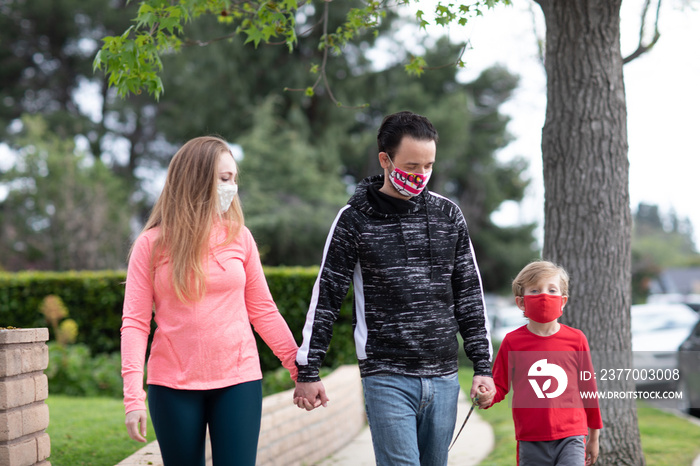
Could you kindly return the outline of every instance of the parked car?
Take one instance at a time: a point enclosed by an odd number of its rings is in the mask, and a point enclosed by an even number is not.
[[[698,322],[690,334],[681,344],[678,349],[678,364],[680,379],[676,390],[682,393],[682,398],[678,400],[678,407],[682,410],[692,415],[700,417],[700,322]]]
[[[527,324],[528,320],[523,316],[523,311],[514,305],[496,308],[489,316],[491,319],[491,330],[492,340],[501,342],[507,333]]]
[[[700,317],[696,312],[686,305],[678,303],[655,303],[635,305],[631,306],[631,323],[633,360],[634,368],[640,371],[635,379],[637,386],[660,385],[675,385],[673,370],[678,368],[678,359],[677,352],[680,345],[688,336]]]

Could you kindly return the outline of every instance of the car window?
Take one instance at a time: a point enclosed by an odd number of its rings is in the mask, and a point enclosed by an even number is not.
[[[631,320],[632,335],[666,330],[689,329],[698,321],[698,315],[689,308],[670,307],[666,309],[657,307],[646,308],[644,304],[637,306],[632,306]]]

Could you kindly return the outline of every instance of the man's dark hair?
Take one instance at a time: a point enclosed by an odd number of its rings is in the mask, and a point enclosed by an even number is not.
[[[416,140],[423,141],[428,141],[433,140],[437,145],[438,139],[438,135],[437,131],[429,120],[425,117],[409,111],[401,111],[385,117],[378,131],[377,140],[379,152],[386,152],[392,159],[404,136],[408,136]]]

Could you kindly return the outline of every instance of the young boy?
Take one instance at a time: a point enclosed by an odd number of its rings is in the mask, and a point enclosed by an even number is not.
[[[528,319],[527,324],[507,334],[502,342],[494,364],[493,375],[497,391],[492,404],[503,400],[512,384],[513,389],[512,410],[516,433],[518,465],[555,465],[578,466],[594,464],[597,460],[599,431],[603,425],[596,398],[582,400],[580,392],[595,392],[595,380],[582,381],[580,374],[593,372],[587,337],[580,331],[557,322],[568,299],[569,276],[563,268],[547,261],[535,261],[526,266],[513,281],[512,287],[516,303]]]

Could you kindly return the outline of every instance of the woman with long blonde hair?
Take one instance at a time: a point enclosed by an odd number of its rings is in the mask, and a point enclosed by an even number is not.
[[[245,225],[237,190],[238,169],[227,143],[218,137],[200,137],[188,141],[171,160],[164,187],[142,232],[132,246],[127,275],[121,332],[122,370],[127,431],[134,440],[145,442],[147,417],[143,384],[144,361],[153,318],[157,324],[147,365],[147,378],[149,409],[165,466],[204,466],[205,434],[208,426],[212,448],[212,459],[215,466],[254,465],[260,426],[262,400],[260,363],[251,324],[296,380],[297,371],[294,362],[298,346],[270,295],[254,239]]]

